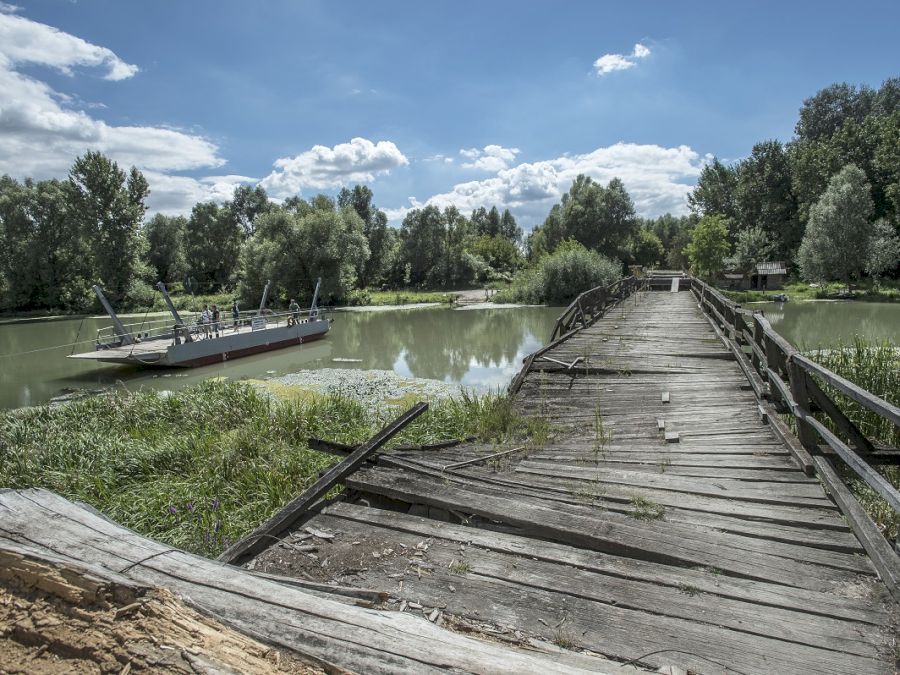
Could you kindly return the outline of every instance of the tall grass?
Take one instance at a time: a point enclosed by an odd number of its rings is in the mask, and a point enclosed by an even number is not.
[[[209,381],[177,393],[123,392],[82,399],[63,406],[31,408],[0,413],[0,488],[44,487],[71,499],[87,502],[119,523],[167,544],[209,556],[215,555],[259,524],[315,480],[320,470],[334,463],[337,458],[311,450],[306,443],[309,435],[352,444],[365,440],[402,411],[384,405],[370,409],[353,400],[339,396],[319,396],[299,401],[277,401],[244,384],[224,381]],[[513,413],[505,397],[466,395],[437,403],[393,440],[392,445],[432,442],[473,435],[487,441],[510,440],[527,427]]]
[[[900,403],[900,348],[887,341],[878,343],[857,336],[853,343],[824,351],[812,353],[811,357],[820,364],[870,392],[894,404]],[[900,428],[819,380],[820,385],[842,410],[871,441],[896,448],[900,447]],[[900,516],[853,472],[844,466],[843,473],[860,502],[887,536],[896,537],[900,521]],[[900,466],[879,466],[878,469],[894,487],[900,488]],[[822,416],[823,422],[829,422]]]

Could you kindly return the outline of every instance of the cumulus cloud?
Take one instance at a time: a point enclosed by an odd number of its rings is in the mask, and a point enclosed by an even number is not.
[[[125,62],[109,49],[101,47],[47,25],[36,22],[8,12],[1,12],[0,20],[0,63],[7,67],[29,63],[50,67],[71,76],[73,66],[102,67],[107,71],[104,78],[115,81],[130,78],[138,72],[137,66]]]
[[[460,150],[460,154],[464,157],[473,161],[463,163],[461,166],[468,169],[476,169],[491,172],[495,172],[507,168],[510,162],[514,161],[516,156],[521,151],[517,148],[507,148],[497,145],[492,144],[486,146],[482,149],[473,148]]]
[[[566,192],[577,175],[584,174],[604,184],[615,177],[621,178],[634,201],[638,215],[652,218],[667,212],[681,214],[687,211],[686,197],[706,160],[688,146],[667,148],[650,144],[617,143],[585,154],[568,155],[548,160],[522,164],[499,170],[495,176],[482,180],[459,183],[447,192],[434,195],[424,202],[442,208],[452,205],[464,212],[483,206],[495,205],[500,209],[509,208],[526,228],[542,221],[551,207]],[[408,210],[423,205],[411,200],[411,206],[387,211],[404,215]]]
[[[192,170],[221,166],[225,161],[219,157],[216,145],[201,136],[162,126],[115,126],[94,118],[76,105],[94,109],[103,105],[78,103],[76,98],[55,90],[44,82],[18,72],[22,65],[42,65],[73,76],[78,67],[100,68],[105,74],[105,79],[116,81],[134,76],[139,68],[124,61],[111,51],[46,25],[9,13],[7,5],[0,14],[0,174],[7,173],[17,178],[32,177],[40,179],[65,175],[75,157],[89,150],[99,150],[126,167],[133,165],[145,171],[153,193],[151,200],[161,204],[171,202],[173,193],[217,194],[208,184],[188,178],[167,176],[164,172]]]
[[[241,185],[257,183],[257,178],[237,175],[209,176],[197,179],[191,177],[174,175],[152,171],[143,171],[151,187],[151,193],[147,200],[148,212],[153,213],[161,213],[165,215],[186,215],[196,203],[209,201],[224,202],[232,198],[235,188]]]
[[[261,184],[273,197],[282,198],[297,194],[307,188],[318,189],[327,189],[354,182],[371,182],[376,176],[385,174],[396,168],[410,164],[407,158],[392,141],[380,141],[376,143],[364,138],[357,137],[348,142],[330,147],[318,145],[293,157],[277,159],[274,164],[276,170],[261,180]]]
[[[640,43],[636,43],[631,54],[627,55],[607,53],[598,58],[593,65],[599,76],[602,76],[612,72],[629,69],[637,65],[636,59],[642,59],[648,57],[651,53],[650,49]]]

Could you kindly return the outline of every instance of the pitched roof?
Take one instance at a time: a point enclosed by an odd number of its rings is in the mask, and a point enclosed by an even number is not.
[[[787,273],[785,263],[781,261],[777,261],[775,262],[762,262],[756,264],[756,273],[769,275],[772,274],[781,274],[783,275]]]

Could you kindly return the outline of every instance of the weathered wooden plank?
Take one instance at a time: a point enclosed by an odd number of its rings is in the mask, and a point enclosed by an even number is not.
[[[494,490],[471,486],[462,489],[452,484],[443,485],[395,471],[376,469],[359,472],[347,480],[347,484],[355,489],[409,502],[428,504],[451,510],[459,510],[520,528],[534,536],[577,544],[584,547],[629,557],[660,561],[676,565],[714,566],[731,575],[817,589],[832,582],[848,581],[847,573],[831,568],[812,566],[760,552],[747,551],[745,538],[725,533],[718,533],[674,523],[646,522],[608,511],[592,510],[592,515],[560,514],[558,504],[533,500],[511,499]]]
[[[138,582],[172,589],[217,619],[269,643],[294,651],[334,670],[381,673],[421,673],[454,669],[465,672],[562,672],[630,671],[603,659],[572,655],[543,656],[464,637],[403,613],[373,611],[322,598],[299,589],[252,576],[245,571],[166,547],[114,524],[43,490],[17,492],[0,490],[0,540],[27,541],[29,546],[115,570]]]
[[[301,517],[337,483],[359,468],[365,460],[376,452],[395,435],[416,418],[428,410],[428,403],[419,402],[369,440],[361,445],[343,460],[332,467],[312,485],[249,535],[235,543],[219,556],[218,560],[231,564],[235,564],[268,546],[272,540],[288,528]]]
[[[426,564],[431,573],[425,596],[412,586],[415,566],[403,557],[361,573],[361,581],[391,587],[395,582],[390,577],[405,579],[401,593],[408,592],[408,599],[430,607],[447,601],[446,584],[455,585],[454,598],[470,612],[483,606],[476,597],[464,595],[481,591],[469,588],[473,579],[485,585],[498,581],[518,586],[516,593],[540,594],[521,609],[533,615],[542,615],[548,626],[558,622],[558,618],[546,612],[546,603],[536,601],[548,597],[559,603],[558,595],[596,602],[595,612],[620,622],[638,622],[647,630],[659,625],[671,637],[695,631],[694,625],[686,631],[683,619],[696,625],[696,630],[705,631],[718,648],[723,640],[740,642],[743,649],[785,649],[784,641],[875,658],[888,640],[884,628],[873,631],[870,625],[844,621],[740,600],[701,591],[682,579],[673,584],[659,584],[649,579],[602,573],[477,546],[472,542],[459,548],[452,539],[429,538],[427,552],[415,561]],[[421,540],[418,535],[324,515],[317,517],[316,522],[328,527],[344,540],[375,536],[396,550],[402,545],[412,551]],[[453,574],[452,565],[464,562],[466,572]],[[610,650],[609,642],[586,647]],[[779,643],[760,642],[753,636],[774,639]],[[577,634],[582,628],[573,624],[570,629]],[[483,619],[491,615],[486,612],[479,612]],[[662,617],[676,618],[680,621],[669,621]],[[452,605],[445,609],[453,613]]]
[[[809,614],[875,625],[888,625],[891,616],[875,601],[880,587],[872,583],[875,598],[847,597],[834,593],[834,589],[824,592],[726,576],[709,570],[682,568],[642,560],[622,558],[561,543],[532,539],[514,534],[459,525],[396,512],[390,512],[342,502],[327,506],[322,514],[426,537],[434,537],[496,551],[559,564],[610,576],[649,582],[676,588],[687,585],[697,588],[699,592],[766,606],[779,607]]]

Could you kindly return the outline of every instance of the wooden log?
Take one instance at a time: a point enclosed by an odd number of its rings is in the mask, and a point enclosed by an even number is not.
[[[277,537],[296,522],[337,483],[358,469],[365,460],[376,452],[395,435],[411,422],[428,409],[428,403],[419,402],[340,462],[332,467],[312,485],[249,535],[235,543],[219,556],[217,560],[230,564],[236,564],[269,546],[272,539]]]

